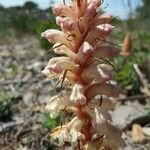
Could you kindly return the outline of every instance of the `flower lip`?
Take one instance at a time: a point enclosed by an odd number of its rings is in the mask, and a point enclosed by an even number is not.
[[[105,82],[111,79],[112,79],[112,67],[105,64],[103,64],[97,65],[93,64],[91,65],[84,70],[82,74],[82,77],[85,82],[89,82],[94,81],[98,83],[107,83]]]
[[[89,42],[91,45],[95,45],[96,43],[96,39],[103,38],[105,38],[111,34],[114,28],[114,26],[112,26],[109,24],[99,24],[101,25],[93,26],[93,27],[90,31],[86,37],[86,39],[85,40]]]
[[[53,118],[55,118],[60,112],[62,110],[67,106],[70,105],[69,98],[68,94],[65,92],[63,92],[62,95],[60,94],[52,97],[48,102],[46,106],[45,105],[46,110],[50,111],[52,119]],[[63,98],[62,96],[63,94]]]
[[[77,58],[75,59],[77,59],[77,63],[81,64],[85,62],[88,57],[94,52],[94,49],[90,43],[86,41],[85,40],[79,49],[77,54]]]
[[[94,52],[88,60],[87,64],[88,66],[94,63],[96,59],[97,60],[98,60],[102,58],[104,59],[108,57],[109,58],[111,58],[117,55],[120,51],[121,50],[115,47],[109,46],[110,45],[106,46],[100,46],[99,48],[99,46],[94,49]]]
[[[75,61],[75,60],[77,56],[77,54],[73,52],[66,46],[59,43],[56,43],[53,47],[55,53],[58,54],[62,54],[60,55],[64,54],[68,56],[71,60]],[[59,45],[60,45],[60,46],[59,47]]]
[[[52,58],[48,63],[47,65],[43,71],[43,73],[47,75],[53,73],[59,74],[60,73],[64,70],[68,70],[74,73],[76,73],[78,71],[78,67],[80,67],[73,62],[67,57],[55,57],[57,58]]]
[[[97,26],[97,30],[98,28],[102,33],[104,35],[109,35],[112,31],[114,28],[115,27],[109,24],[101,24]]]
[[[68,46],[70,46],[70,44],[65,35],[62,31],[57,30],[53,29],[49,29],[45,31],[46,32],[41,33],[41,36],[46,38],[49,42],[53,43],[57,43],[58,42]]]
[[[84,105],[86,102],[86,97],[84,96],[85,88],[83,85],[79,84],[75,84],[72,90],[72,92],[70,97],[70,101],[76,103],[81,103],[79,104]]]
[[[64,17],[61,23],[61,27],[62,27],[64,31],[68,31],[73,30],[73,26],[75,26],[75,22],[70,18],[69,17],[65,17],[65,19]]]
[[[84,122],[79,119],[78,117],[74,117],[67,125],[60,126],[54,129],[53,130],[52,134],[51,135],[52,138],[56,138],[56,137],[58,138],[60,143],[64,144],[64,142],[71,142],[72,146],[76,146],[77,144],[77,140],[80,139],[85,139],[84,135],[80,132],[80,131],[82,127]]]
[[[98,14],[93,21],[95,24],[96,25],[102,24],[106,24],[110,23],[111,19],[112,21],[112,16],[108,15],[109,14],[104,14],[100,15]]]

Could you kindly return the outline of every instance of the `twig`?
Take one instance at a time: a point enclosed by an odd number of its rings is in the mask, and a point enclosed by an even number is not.
[[[148,83],[143,74],[140,70],[137,64],[135,64],[133,65],[136,72],[139,77],[140,80],[143,85],[143,89],[141,89],[141,93],[142,92],[148,96],[150,97],[150,89],[148,87]]]
[[[150,115],[149,114],[147,115],[141,116],[132,120],[128,125],[127,123],[127,125],[124,129],[123,127],[123,131],[124,131],[128,129],[130,130],[131,129],[133,124],[135,124],[135,123],[140,125],[143,126],[144,126],[150,122]]]
[[[1,81],[0,84],[2,86],[12,84],[22,84],[31,83],[35,83],[39,82],[39,78],[43,78],[41,77],[43,76],[36,78],[29,79],[31,80],[25,79],[26,80],[22,79],[17,79],[11,80]],[[51,81],[46,80],[48,81],[44,80],[43,83],[47,83]],[[42,80],[41,79],[41,81],[42,81]]]
[[[29,83],[29,82],[33,83],[38,81],[38,79],[26,80],[20,79],[17,79],[13,80],[8,80],[1,82],[0,83],[2,85],[16,84],[20,84]]]
[[[3,132],[12,128],[23,123],[23,122],[18,123],[16,122],[10,121],[12,122],[2,123],[0,125],[0,132]]]
[[[119,98],[118,101],[120,102],[124,102],[128,100],[128,101],[131,100],[131,101],[136,100],[142,100],[150,97],[142,94],[138,94],[140,95],[135,95],[123,98]]]
[[[15,136],[16,139],[19,140],[19,138],[28,133],[32,131],[32,129],[31,128],[27,128],[25,129],[24,129],[17,133]]]

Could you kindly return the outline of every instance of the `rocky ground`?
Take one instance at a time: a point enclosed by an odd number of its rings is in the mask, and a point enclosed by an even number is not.
[[[7,95],[9,98],[9,108],[12,112],[10,116],[6,115],[5,116],[1,115],[0,120],[0,150],[46,150],[59,149],[54,147],[50,141],[49,134],[44,125],[43,117],[45,113],[44,106],[48,99],[53,95],[61,89],[55,88],[56,82],[46,80],[45,76],[42,75],[41,71],[47,63],[48,59],[48,53],[39,48],[39,45],[36,39],[32,37],[26,37],[19,40],[13,39],[9,41],[0,43],[0,92],[3,96]],[[150,107],[148,97],[145,95],[136,95],[132,97],[123,97],[119,99],[118,107],[116,111],[112,113],[113,117],[114,123],[115,124],[124,130],[124,137],[126,142],[126,146],[124,150],[150,150],[150,116],[145,112],[146,108]],[[5,111],[2,110],[1,113]]]

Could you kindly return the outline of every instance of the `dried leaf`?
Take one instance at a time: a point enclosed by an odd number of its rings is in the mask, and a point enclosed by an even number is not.
[[[127,33],[124,39],[123,44],[122,50],[121,54],[125,56],[127,56],[131,54],[132,48],[132,44],[131,33]]]

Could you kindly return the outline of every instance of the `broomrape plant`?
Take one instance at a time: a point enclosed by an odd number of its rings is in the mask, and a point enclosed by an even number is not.
[[[99,13],[98,10],[102,2],[98,0],[73,0],[71,4],[58,4],[53,6],[53,11],[56,16],[56,23],[61,27],[61,31],[52,29],[48,29],[40,35],[46,38],[49,42],[54,44],[53,49],[56,54],[61,54],[61,57],[52,58],[48,63],[43,72],[49,79],[60,77],[59,81],[61,84],[67,83],[70,90],[63,91],[59,94],[51,98],[45,108],[50,112],[50,116],[53,118],[64,112],[72,113],[74,117],[70,122],[62,124],[52,130],[51,137],[59,140],[59,145],[63,145],[66,142],[70,142],[73,149],[88,150],[96,150],[100,149],[111,150],[116,150],[123,146],[124,143],[121,137],[122,133],[117,127],[113,126],[110,111],[114,111],[116,106],[116,99],[123,91],[119,86],[111,83],[112,77],[112,73],[114,68],[107,59],[115,56],[120,52],[111,42],[107,42],[107,38],[111,33],[114,27],[110,23],[112,17],[108,15]]]

